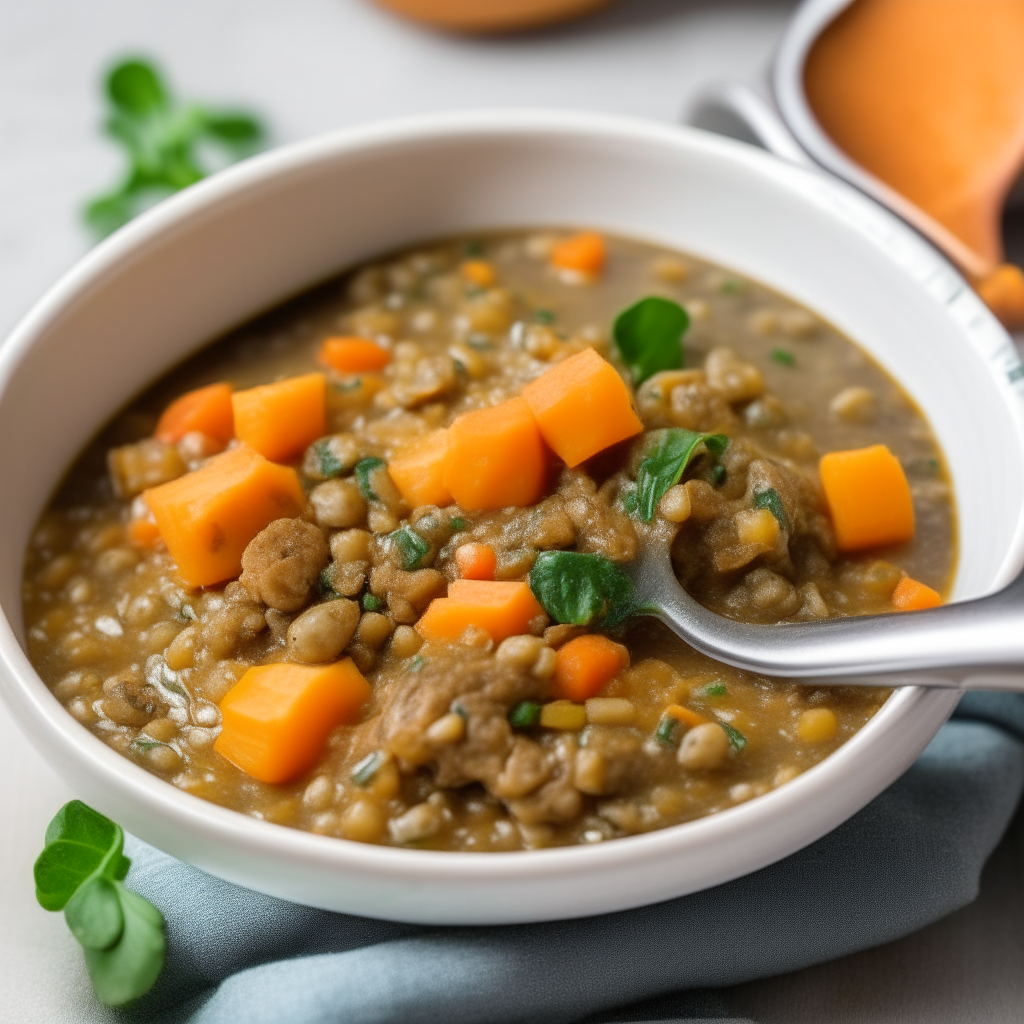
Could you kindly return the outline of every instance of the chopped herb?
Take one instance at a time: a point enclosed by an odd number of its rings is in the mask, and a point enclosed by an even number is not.
[[[678,728],[678,721],[672,716],[666,715],[660,720],[655,733],[656,739],[663,744],[668,745],[674,744],[676,740],[676,735]]]
[[[476,351],[486,351],[493,348],[493,343],[486,335],[478,334],[471,334],[467,340],[467,344]]]
[[[531,701],[523,701],[516,704],[508,713],[508,721],[513,728],[528,728],[536,726],[539,722],[541,713],[541,704]]]
[[[332,386],[333,390],[339,393],[349,393],[357,391],[361,389],[363,385],[362,377],[349,377],[343,380],[337,381],[332,381]]]
[[[770,511],[783,529],[788,529],[788,519],[780,496],[775,488],[771,487],[764,490],[756,492],[753,498],[753,508],[758,509],[766,509]]]
[[[416,655],[408,661],[407,670],[411,672],[419,672],[426,665],[426,659],[420,655]]]
[[[606,627],[616,626],[643,609],[637,603],[632,582],[625,572],[604,556],[597,554],[562,551],[546,551],[538,556],[528,578],[531,590],[544,609],[557,622],[584,626],[599,622]]]
[[[725,732],[731,747],[737,753],[741,752],[747,744],[747,739],[741,732],[731,725],[723,721],[717,722]]]
[[[183,104],[175,100],[153,64],[134,58],[111,67],[104,85],[108,109],[104,130],[124,150],[128,165],[120,185],[88,203],[83,212],[85,221],[98,237],[104,237],[124,224],[153,203],[196,182],[216,168],[200,158],[211,147],[220,151],[221,163],[237,160],[256,150],[265,138],[264,127],[252,114],[236,111],[218,111],[194,104]]]
[[[457,714],[465,720],[468,720],[469,716],[469,710],[459,701],[457,700],[452,702],[449,709],[451,713]]]
[[[367,785],[373,778],[386,761],[386,755],[380,751],[373,751],[361,760],[354,766],[351,778],[356,785],[363,786]]]
[[[790,367],[794,366],[796,362],[795,356],[789,350],[776,348],[771,353],[771,359],[778,364]]]
[[[163,742],[157,740],[143,735],[139,735],[131,742],[130,747],[137,750],[144,751],[148,751],[160,746],[166,746]]]
[[[715,682],[706,685],[697,691],[700,696],[715,698],[727,695],[727,686],[721,682]]]
[[[123,854],[123,831],[117,824],[75,799],[60,809],[46,830],[45,845],[33,868],[38,903],[48,911],[64,910],[66,921],[75,938],[84,948],[86,964],[96,996],[106,1005],[119,1006],[138,998],[151,989],[163,967],[165,952],[164,919],[157,908],[122,884],[131,863]]]
[[[465,256],[473,258],[477,258],[483,255],[483,246],[479,241],[471,240],[464,243],[463,251]]]
[[[708,481],[716,488],[720,486],[725,481],[727,474],[726,466],[716,461],[711,467],[708,472]]]
[[[534,311],[533,318],[536,322],[543,324],[550,324],[554,322],[556,318],[555,314],[552,310],[544,308],[539,308]]]
[[[424,559],[431,551],[431,544],[411,527],[405,526],[392,532],[389,536],[389,540],[397,549],[401,556],[403,568],[407,570],[414,570],[421,567]]]
[[[454,532],[459,532],[465,529],[466,525],[466,520],[462,517],[455,516],[449,520],[449,528]]]
[[[339,599],[343,596],[334,588],[333,583],[332,567],[329,565],[320,572],[317,581],[317,590],[322,600],[327,601]]]
[[[344,467],[342,463],[333,452],[327,439],[322,439],[314,443],[313,447],[320,475],[325,479],[336,477],[341,473]]]
[[[384,602],[379,598],[370,593],[363,594],[362,603],[363,610],[369,612],[377,612],[384,606]]]
[[[361,458],[355,465],[354,473],[360,492],[364,499],[368,501],[378,501],[379,497],[371,486],[370,479],[372,473],[386,465],[385,460],[372,456]]]
[[[622,311],[613,323],[613,337],[617,350],[629,369],[636,386],[659,371],[681,368],[684,364],[682,338],[689,325],[689,317],[684,308],[672,300],[650,295]]]
[[[619,498],[621,504],[626,513],[630,515],[635,514],[639,506],[639,489],[634,485],[627,485],[620,491]]]
[[[668,489],[679,482],[687,466],[702,446],[716,458],[720,457],[730,442],[726,435],[701,433],[679,428],[674,428],[666,431],[656,450],[641,462],[637,476],[637,485],[639,496],[638,512],[644,521],[650,521],[653,517],[658,504]]]
[[[720,287],[720,291],[724,294],[732,295],[741,293],[745,287],[745,283],[740,279],[732,277],[728,277],[721,282]]]

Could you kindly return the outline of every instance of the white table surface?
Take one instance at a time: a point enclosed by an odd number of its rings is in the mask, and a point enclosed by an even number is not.
[[[175,88],[188,98],[248,104],[266,114],[280,143],[344,125],[414,112],[485,106],[573,107],[630,114],[670,122],[700,87],[715,80],[753,77],[764,65],[793,5],[783,2],[715,2],[711,0],[621,0],[615,8],[574,26],[508,39],[470,40],[436,35],[399,21],[362,0],[89,0],[0,0],[0,336],[89,245],[76,219],[83,199],[111,185],[120,171],[120,155],[96,132],[101,113],[97,83],[106,62],[127,52],[151,55],[166,67]],[[991,861],[977,903],[906,940],[789,976],[745,985],[723,994],[730,1007],[765,1024],[1017,1022],[1024,1018],[1024,902],[1020,842],[1010,837]],[[30,870],[49,818],[74,793],[36,754],[0,705],[0,1023],[76,1024],[116,1019],[93,1000],[81,956],[60,915],[45,913],[34,901]]]

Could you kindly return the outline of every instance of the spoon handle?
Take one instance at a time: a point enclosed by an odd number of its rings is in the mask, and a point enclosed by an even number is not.
[[[909,685],[1024,691],[1024,574],[997,594],[930,610],[886,615],[846,617],[799,624],[761,625],[737,622],[706,609],[682,589],[675,576],[667,546],[650,543],[630,570],[639,601],[648,603],[648,610],[694,648],[717,660],[760,675],[807,679],[830,684]]]

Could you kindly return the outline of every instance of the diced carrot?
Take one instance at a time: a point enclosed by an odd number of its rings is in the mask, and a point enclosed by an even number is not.
[[[455,561],[461,578],[473,580],[488,580],[493,581],[496,567],[496,554],[494,548],[489,545],[480,543],[466,543],[457,548],[455,554]]]
[[[145,549],[152,549],[160,538],[160,531],[155,520],[145,517],[136,517],[129,522],[127,530],[129,539],[135,546]]]
[[[402,496],[412,508],[428,505],[444,506],[452,503],[452,496],[445,484],[445,473],[448,448],[448,430],[438,429],[416,438],[400,448],[388,462],[388,472]]]
[[[939,593],[933,589],[905,575],[898,583],[892,595],[892,601],[895,607],[901,611],[921,610],[936,607],[942,605],[942,599]]]
[[[976,286],[981,298],[1006,327],[1013,329],[1024,327],[1024,273],[1021,268],[1011,264],[1003,264]]]
[[[569,641],[558,649],[554,677],[555,690],[560,697],[581,703],[595,696],[630,663],[626,647],[598,634],[588,634]]]
[[[596,232],[586,231],[577,234],[561,241],[553,247],[550,258],[552,265],[558,269],[571,271],[589,276],[595,276],[601,273],[604,268],[607,255],[604,237]]]
[[[231,385],[227,383],[215,383],[185,393],[171,403],[163,412],[157,424],[155,435],[156,439],[166,444],[174,444],[187,434],[193,432],[201,432],[224,446],[233,438],[234,432]]]
[[[327,338],[320,347],[317,358],[319,362],[343,374],[378,371],[387,366],[391,359],[390,353],[379,345],[365,338],[344,336]]]
[[[433,600],[416,625],[416,629],[426,638],[456,640],[471,626],[485,630],[497,644],[509,636],[527,633],[532,620],[544,614],[526,582],[501,582],[460,579],[449,584],[447,597]]]
[[[326,379],[323,373],[312,373],[234,393],[232,398],[236,436],[266,458],[276,461],[285,461],[297,456],[311,443],[326,432]]]
[[[372,689],[351,660],[347,659],[324,666],[310,666],[284,662],[251,667],[221,700],[222,730],[214,745],[216,751],[251,776],[265,783],[283,783],[295,778],[311,768],[321,753],[329,733],[338,725],[356,723]]]
[[[618,442],[641,433],[644,427],[632,406],[629,389],[612,365],[590,347],[552,366],[523,389],[522,395],[536,418],[543,438],[569,467],[575,467],[588,458]]]
[[[885,445],[878,444],[867,448],[827,453],[821,458],[819,468],[821,479],[834,527],[839,551],[849,551],[912,540],[915,530],[914,510],[909,486],[901,464]]]
[[[678,704],[671,704],[664,710],[666,714],[690,728],[698,725],[708,723],[710,719],[690,709]]]
[[[526,400],[514,397],[495,406],[472,411],[459,416],[450,427],[444,483],[456,503],[466,510],[474,511],[532,505],[538,501],[543,491],[546,469],[546,453],[537,423]]]
[[[199,469],[143,493],[145,500],[153,514],[162,538],[182,577],[193,586],[211,585],[238,575],[241,570],[241,556],[249,541],[273,520],[298,516],[305,508],[305,496],[297,474],[293,469],[272,463],[247,446],[241,445],[212,458]]]
[[[480,288],[489,288],[493,286],[496,280],[496,273],[492,264],[483,260],[471,260],[463,263],[461,267],[462,276]]]

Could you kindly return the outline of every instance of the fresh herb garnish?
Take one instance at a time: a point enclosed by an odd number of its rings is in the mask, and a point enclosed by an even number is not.
[[[510,724],[513,728],[530,728],[536,726],[540,719],[541,707],[539,703],[531,701],[521,701],[511,708],[507,716]]]
[[[363,611],[372,612],[378,612],[384,605],[384,601],[370,593],[363,594],[362,603]]]
[[[544,308],[539,308],[534,311],[533,318],[537,323],[544,324],[550,324],[554,322],[556,318],[555,314],[552,310]]]
[[[449,527],[452,532],[455,533],[459,532],[465,529],[466,525],[466,521],[464,518],[456,516],[451,518],[449,521]]]
[[[766,509],[771,512],[783,529],[788,529],[788,519],[780,496],[775,488],[771,487],[754,493],[753,504],[754,509]]]
[[[468,721],[469,717],[469,711],[460,701],[456,700],[450,704],[449,711],[452,713],[458,714],[464,721]]]
[[[561,551],[547,551],[538,556],[528,579],[531,590],[544,609],[556,622],[579,625],[599,623],[606,627],[616,626],[643,609],[637,602],[632,582],[625,572],[606,557],[598,554]]]
[[[317,581],[317,590],[322,600],[327,601],[341,599],[343,595],[334,588],[333,584],[332,567],[329,565],[322,570],[319,575]]]
[[[657,296],[648,296],[622,311],[613,324],[613,336],[617,350],[629,369],[636,386],[659,371],[683,368],[684,362],[682,338],[689,325],[690,319],[684,308],[674,301]]]
[[[387,465],[383,459],[372,456],[368,456],[361,459],[356,463],[353,470],[360,492],[366,501],[376,501],[380,498],[373,489],[370,480],[371,474],[378,469]]]
[[[420,655],[416,655],[408,661],[407,670],[411,672],[420,672],[426,663],[426,659]]]
[[[721,682],[715,682],[706,685],[696,692],[701,696],[715,698],[727,695],[727,688],[725,684]]]
[[[145,61],[133,58],[113,66],[105,81],[105,94],[111,108],[104,126],[107,134],[125,150],[129,166],[120,186],[90,201],[83,212],[87,224],[100,238],[112,232],[155,202],[200,180],[216,167],[206,167],[198,154],[213,146],[220,151],[223,163],[230,163],[255,151],[266,136],[262,124],[251,114],[238,111],[218,111],[194,104],[181,104],[174,99],[155,67]]]
[[[643,521],[650,521],[653,517],[658,504],[668,489],[678,483],[687,466],[702,446],[717,459],[722,455],[730,441],[725,435],[700,433],[681,428],[674,428],[665,432],[656,450],[641,462],[637,476],[637,484],[639,496],[638,509]]]
[[[397,549],[401,557],[403,568],[407,570],[414,570],[420,568],[424,559],[429,553],[431,549],[430,543],[409,526],[403,526],[389,535],[389,540]]]
[[[796,361],[794,354],[786,349],[776,348],[771,353],[771,359],[778,364],[790,367],[794,366]]]
[[[140,735],[130,742],[130,748],[146,752],[160,746],[165,746],[166,744],[153,738]]]
[[[672,745],[675,741],[678,724],[677,720],[673,717],[669,715],[664,715],[660,721],[655,732],[656,739],[663,744],[668,745]]]
[[[628,515],[635,514],[639,506],[639,489],[634,485],[625,485],[619,495],[619,500],[623,508]]]
[[[731,725],[723,721],[719,720],[719,724],[726,734],[730,745],[734,751],[738,753],[742,751],[747,744],[747,739],[741,732]]]
[[[724,294],[739,294],[744,290],[745,286],[744,282],[738,278],[728,277],[723,280],[720,285],[720,291]]]
[[[124,834],[120,826],[76,799],[60,809],[46,830],[45,847],[33,866],[37,901],[49,912],[63,909],[70,931],[84,948],[86,962],[93,988],[100,1001],[113,1007],[127,1003],[149,992],[163,968],[165,952],[164,919],[157,908],[122,884],[131,863],[122,853]]]
[[[727,474],[726,468],[723,464],[716,462],[709,469],[707,475],[708,481],[712,486],[717,488],[725,481]]]
[[[385,763],[386,757],[381,751],[373,751],[361,760],[354,766],[351,778],[354,783],[361,786],[367,785]]]
[[[328,479],[338,476],[344,468],[343,464],[331,449],[328,439],[322,439],[314,443],[313,448],[317,461],[317,466],[322,477]]]

